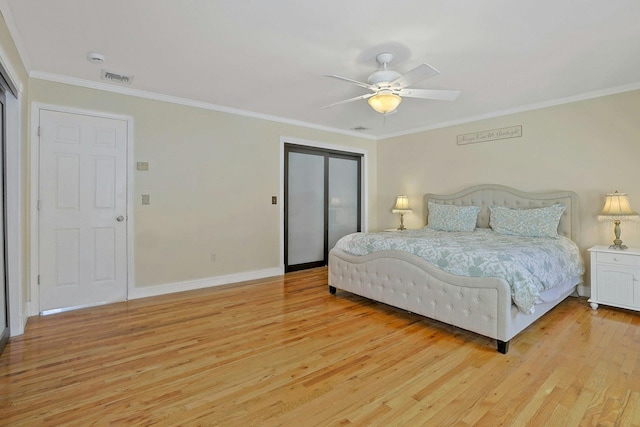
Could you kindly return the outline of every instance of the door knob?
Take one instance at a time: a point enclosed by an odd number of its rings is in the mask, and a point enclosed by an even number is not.
[[[116,220],[119,222],[122,222],[124,219],[125,218],[121,215],[117,217],[116,216]]]

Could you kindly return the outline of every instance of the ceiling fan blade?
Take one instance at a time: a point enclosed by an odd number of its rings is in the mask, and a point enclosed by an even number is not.
[[[419,89],[401,89],[398,94],[402,97],[419,98],[426,99],[439,100],[452,101],[456,99],[460,93],[460,91],[448,90],[441,90]]]
[[[424,63],[409,71],[396,79],[389,84],[392,86],[400,86],[402,89],[415,83],[440,74],[438,70],[425,63]]]
[[[336,75],[324,75],[327,77],[334,78],[340,80],[346,81],[357,85],[371,90],[377,89],[373,86],[367,83],[362,82],[351,79]]]
[[[342,104],[343,104],[355,101],[369,98],[375,94],[373,93],[369,94],[367,94],[348,99],[338,102],[321,107],[323,108],[327,108]]]

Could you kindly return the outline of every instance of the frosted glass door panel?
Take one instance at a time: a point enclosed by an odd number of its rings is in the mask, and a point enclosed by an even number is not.
[[[356,160],[337,158],[329,158],[329,191],[328,250],[332,249],[340,238],[348,234],[358,231],[359,218],[358,217],[358,189],[359,185],[358,172],[358,161]]]
[[[320,156],[290,152],[288,162],[288,196],[287,200],[288,214],[288,265],[295,265],[324,260],[324,157]]]

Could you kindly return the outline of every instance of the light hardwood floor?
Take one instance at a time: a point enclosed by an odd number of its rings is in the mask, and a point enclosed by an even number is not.
[[[606,307],[591,311],[585,299],[569,298],[513,340],[507,356],[495,352],[495,341],[340,291],[335,297],[328,293],[326,268],[242,284],[144,299],[30,319],[24,336],[13,338],[0,357],[0,425],[209,425],[232,426],[399,425],[489,425],[599,425],[640,426],[640,314]]]

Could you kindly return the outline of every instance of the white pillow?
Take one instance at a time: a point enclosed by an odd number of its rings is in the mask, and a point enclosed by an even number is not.
[[[557,232],[560,219],[562,214],[565,210],[567,206],[557,203],[551,206],[541,208],[523,209],[515,209],[497,206],[490,207],[490,225],[493,230],[499,233],[509,235],[515,235],[525,237],[545,237],[558,238]]]
[[[428,222],[427,227],[436,230],[453,232],[460,231],[464,231],[468,232],[473,231],[476,227],[477,218],[480,211],[480,207],[474,206],[465,206],[447,205],[435,203],[428,201]]]

